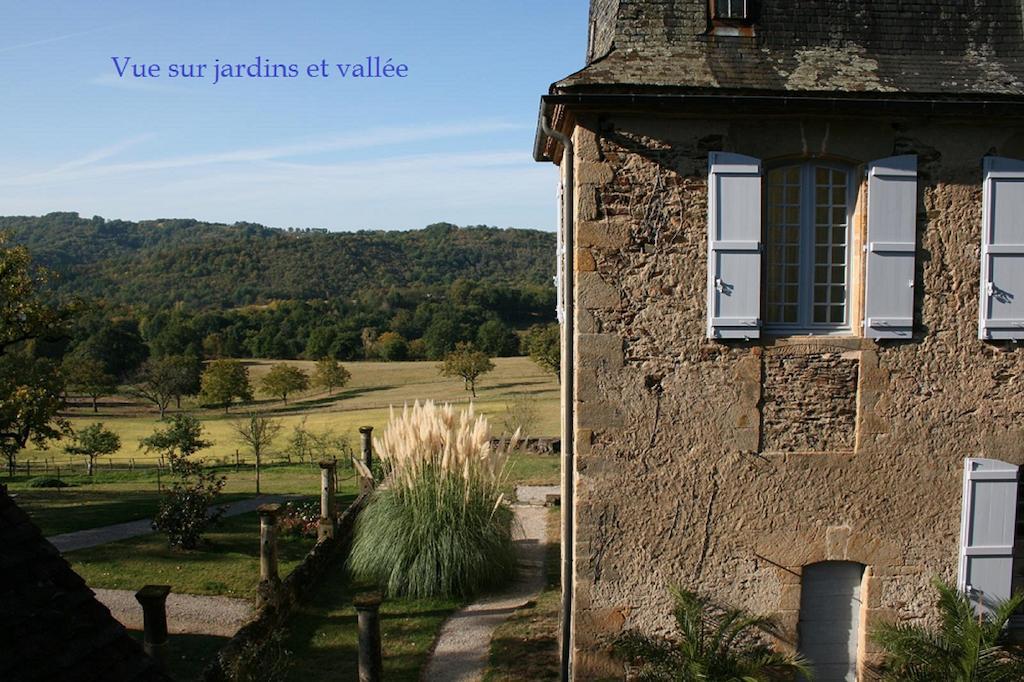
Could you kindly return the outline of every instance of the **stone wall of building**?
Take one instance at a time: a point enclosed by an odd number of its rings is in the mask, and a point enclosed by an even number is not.
[[[825,560],[848,560],[866,564],[864,628],[884,617],[927,617],[933,613],[930,583],[935,575],[951,581],[956,573],[963,459],[981,455],[1024,464],[1024,350],[977,340],[982,157],[989,152],[1024,159],[1024,127],[1010,124],[989,127],[912,120],[678,119],[621,116],[579,117],[576,130],[577,353],[574,662],[577,680],[622,674],[608,654],[608,640],[627,627],[652,631],[670,627],[668,586],[691,587],[728,603],[781,617],[787,641],[795,642],[802,566]],[[916,329],[914,341],[878,343],[855,336],[771,338],[752,343],[706,340],[707,156],[713,149],[736,152],[768,160],[824,156],[856,165],[895,154],[917,153],[920,165]],[[798,425],[797,418],[809,410],[815,423]]]
[[[830,0],[753,0],[758,3],[754,11],[757,43],[789,50],[815,47],[847,50],[852,55],[864,55],[921,53],[962,54],[979,62],[977,68],[984,73],[984,60],[1019,52],[1023,17],[1019,0],[971,0],[954,2],[947,0],[875,0],[871,3],[853,3]],[[650,50],[670,49],[688,45],[709,31],[709,0],[591,0],[590,15],[592,41],[588,62],[607,53],[610,48]],[[990,70],[983,78],[1015,80],[1004,73]],[[998,47],[994,54],[978,47],[981,42]],[[846,68],[856,68],[851,61]]]

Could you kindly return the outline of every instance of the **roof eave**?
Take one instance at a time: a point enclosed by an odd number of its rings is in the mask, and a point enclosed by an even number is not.
[[[603,88],[572,92],[562,91],[542,96],[533,153],[536,162],[555,161],[555,143],[541,130],[540,119],[551,116],[560,109],[573,112],[651,111],[668,113],[679,112],[734,112],[738,109],[755,110],[760,114],[829,114],[871,116],[898,115],[902,116],[1018,118],[1024,118],[1024,97],[977,94],[962,94],[862,93],[831,95],[827,93],[729,92],[611,92]],[[559,123],[549,119],[550,126]]]

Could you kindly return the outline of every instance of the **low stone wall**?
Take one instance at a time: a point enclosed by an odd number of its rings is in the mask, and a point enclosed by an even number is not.
[[[521,439],[516,450],[537,454],[556,455],[560,454],[560,437],[531,437]],[[492,444],[496,447],[506,447],[510,439],[506,437],[492,438]]]
[[[281,582],[279,587],[257,612],[253,620],[244,626],[220,650],[205,670],[202,679],[206,682],[229,682],[235,678],[234,671],[258,661],[264,648],[274,641],[274,636],[282,630],[296,605],[306,600],[312,593],[331,564],[348,550],[353,533],[356,518],[366,505],[370,492],[364,492],[340,515],[334,537],[321,540],[310,551],[299,565]]]

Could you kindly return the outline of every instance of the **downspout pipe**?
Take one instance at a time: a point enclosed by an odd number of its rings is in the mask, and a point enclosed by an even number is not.
[[[574,481],[575,473],[574,456],[575,450],[574,411],[575,334],[574,289],[574,148],[570,137],[552,128],[542,110],[539,123],[544,134],[559,142],[563,147],[562,167],[563,171],[562,227],[563,258],[561,283],[563,304],[562,347],[560,375],[561,381],[561,404],[564,411],[561,445],[562,456],[561,527],[562,556],[561,573],[562,598],[561,609],[561,634],[560,679],[565,682],[572,679],[573,596],[574,588]]]

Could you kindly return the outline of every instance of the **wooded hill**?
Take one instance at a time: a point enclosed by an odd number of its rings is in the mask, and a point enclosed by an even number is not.
[[[282,300],[356,299],[367,291],[447,287],[457,280],[518,289],[550,290],[554,265],[555,235],[543,231],[484,227],[459,227],[442,222],[421,230],[338,232],[276,229],[250,223],[218,224],[182,219],[135,222],[81,217],[76,213],[53,213],[39,217],[0,217],[0,230],[12,233],[14,242],[28,245],[35,261],[58,274],[52,285],[58,293],[105,300],[108,304],[161,308],[181,303],[193,309],[225,309]]]

